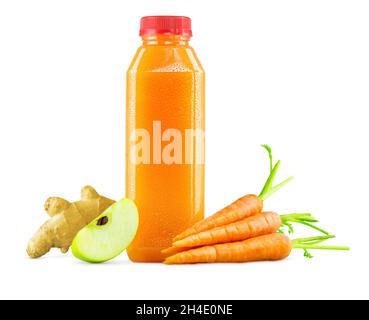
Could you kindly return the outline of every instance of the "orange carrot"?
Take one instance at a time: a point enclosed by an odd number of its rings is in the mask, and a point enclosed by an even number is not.
[[[169,264],[187,264],[202,263],[225,262],[241,262],[264,261],[282,260],[290,255],[292,249],[303,249],[305,258],[313,258],[308,250],[350,250],[350,247],[338,246],[331,246],[321,245],[322,242],[334,238],[334,235],[328,235],[306,238],[300,238],[291,241],[288,237],[283,234],[277,233],[257,237],[242,241],[200,247],[178,253],[165,259],[164,263]]]
[[[209,230],[194,234],[183,239],[174,242],[172,246],[179,248],[186,248],[194,247],[245,240],[263,235],[274,233],[281,227],[282,223],[281,217],[277,214],[273,212],[265,212],[263,213],[259,213],[252,216],[233,223],[218,227]],[[172,253],[176,251],[172,249]]]
[[[266,145],[262,145],[269,153],[271,172],[259,196],[253,195],[247,195],[237,200],[230,205],[204,220],[200,221],[191,227],[181,233],[174,238],[173,241],[178,241],[195,234],[201,232],[238,221],[261,212],[263,208],[263,201],[292,180],[292,176],[274,187],[273,185],[275,177],[280,165],[280,160],[273,166],[272,156],[270,147]]]
[[[255,195],[246,195],[231,204],[213,215],[204,220],[198,222],[174,238],[174,242],[175,241],[181,240],[189,236],[211,229],[238,221],[244,218],[249,217],[256,214],[261,212],[263,208],[263,202],[260,198]]]
[[[203,263],[226,262],[242,262],[263,261],[282,260],[290,255],[292,248],[292,242],[288,237],[282,234],[269,234],[239,242],[235,242],[202,247],[179,253],[167,258],[164,262],[166,264],[184,264]]]

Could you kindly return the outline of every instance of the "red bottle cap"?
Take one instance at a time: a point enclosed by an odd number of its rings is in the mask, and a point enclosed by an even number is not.
[[[181,16],[147,16],[142,18],[141,17],[140,30],[140,36],[147,35],[173,35],[192,36],[191,23],[191,19],[187,17]]]

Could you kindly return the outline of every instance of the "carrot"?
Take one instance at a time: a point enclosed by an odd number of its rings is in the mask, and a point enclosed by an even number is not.
[[[245,262],[271,260],[280,260],[289,256],[292,249],[292,244],[289,238],[282,234],[271,234],[250,239],[240,242],[235,242],[210,246],[206,246],[179,253],[166,259],[163,263],[170,264],[182,264],[203,263],[226,262]]]
[[[263,235],[274,233],[280,228],[282,223],[281,218],[279,215],[273,212],[263,212],[265,213],[260,213],[233,223],[223,226],[218,227],[192,235],[180,240],[174,242],[173,246],[178,248],[182,247],[193,247],[238,241],[239,241]]]
[[[192,235],[220,226],[232,223],[239,220],[256,214],[261,212],[263,208],[263,201],[255,195],[247,195],[237,200],[230,205],[219,211],[213,215],[204,220],[198,222],[174,238],[174,242],[180,240]]]
[[[210,246],[206,246],[182,252],[174,255],[165,259],[164,264],[186,264],[203,263],[226,262],[243,262],[266,261],[282,260],[288,257],[293,249],[303,249],[305,252],[305,257],[311,257],[307,250],[310,249],[333,250],[350,250],[346,247],[322,246],[317,244],[334,237],[330,235],[310,238],[298,239],[291,241],[287,236],[277,233],[273,234],[265,235],[238,242],[234,242]]]
[[[270,160],[270,165],[271,169],[270,174],[261,192],[258,196],[251,194],[245,196],[237,200],[230,205],[204,220],[198,222],[181,233],[174,238],[173,241],[178,241],[190,236],[204,231],[235,222],[254,215],[261,212],[263,208],[263,201],[291,181],[294,177],[290,177],[279,184],[275,186],[273,186],[274,181],[281,162],[279,160],[273,167],[271,148],[266,145],[262,145],[268,152]]]
[[[289,233],[295,232],[291,223],[299,223],[315,229],[328,236],[328,232],[312,224],[318,221],[308,213],[298,213],[283,215],[279,215],[273,212],[263,212],[227,225],[222,226],[211,229],[191,235],[183,239],[174,242],[172,247],[163,250],[162,253],[168,256],[196,247],[230,242],[246,240],[250,238],[277,232],[284,233],[283,227],[288,227]]]

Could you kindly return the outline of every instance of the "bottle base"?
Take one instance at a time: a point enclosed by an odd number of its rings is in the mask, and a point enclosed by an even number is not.
[[[165,255],[160,252],[165,248],[139,248],[141,249],[136,248],[128,249],[128,255],[129,259],[133,262],[142,263],[160,263],[164,261],[166,257]]]

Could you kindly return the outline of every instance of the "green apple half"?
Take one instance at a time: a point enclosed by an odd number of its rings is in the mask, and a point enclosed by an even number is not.
[[[79,232],[74,239],[72,245],[72,252],[75,257],[86,262],[97,263],[105,262],[114,258],[121,254],[130,244],[134,239],[139,223],[139,217],[137,208],[134,202],[129,199],[122,199],[111,206],[107,209],[97,218]]]

